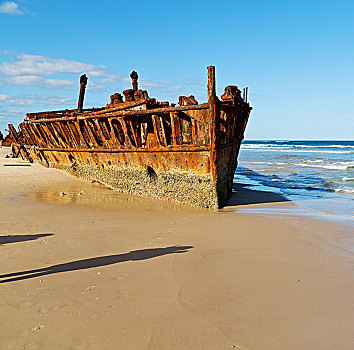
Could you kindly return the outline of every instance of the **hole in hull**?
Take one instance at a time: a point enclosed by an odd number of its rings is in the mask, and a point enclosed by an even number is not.
[[[147,166],[147,174],[150,179],[150,180],[155,181],[156,181],[157,177],[157,175],[153,168],[149,166]]]

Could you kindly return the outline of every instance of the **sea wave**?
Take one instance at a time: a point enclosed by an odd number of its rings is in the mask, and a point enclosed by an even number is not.
[[[288,144],[249,144],[245,143],[247,144],[242,144],[242,147],[247,148],[264,148],[268,149],[273,147],[278,149],[305,148],[313,148],[311,149],[320,148],[343,148],[354,149],[354,145],[308,145]]]
[[[354,162],[341,162],[337,163],[320,164],[304,163],[297,163],[293,164],[294,166],[309,167],[321,168],[331,170],[343,170],[354,169],[354,164],[351,164]]]
[[[354,182],[354,178],[344,177],[343,176],[342,181]]]
[[[338,188],[340,189],[335,189],[335,192],[344,193],[354,194],[354,189],[346,189]]]
[[[263,165],[276,166],[280,165],[281,166],[293,166],[308,167],[321,168],[331,170],[343,170],[354,169],[354,162],[351,161],[347,162],[334,162],[330,163],[323,160],[305,160],[307,161],[299,162],[290,162],[292,161],[284,162],[279,162],[275,161],[273,162],[251,161],[241,161],[239,162],[245,163]],[[342,180],[345,181],[353,181],[354,179],[351,180],[351,178],[346,178],[350,180]]]
[[[248,145],[250,147],[245,147],[245,145],[241,145],[241,150],[265,151],[271,151],[269,152],[275,151],[277,152],[282,151],[292,153],[316,153],[337,154],[354,154],[354,151],[348,150],[344,151],[334,150],[317,150],[311,149],[313,150],[302,149],[296,150],[298,149],[293,149],[289,147],[288,148],[282,147],[277,148],[275,147],[251,147]]]

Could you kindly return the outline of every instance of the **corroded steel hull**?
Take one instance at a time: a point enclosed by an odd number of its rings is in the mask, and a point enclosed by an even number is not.
[[[235,86],[227,87],[221,101],[215,95],[215,74],[214,67],[208,67],[208,103],[198,104],[193,97],[180,96],[180,106],[171,106],[167,103],[162,103],[148,97],[146,92],[137,89],[137,74],[132,89],[124,92],[127,101],[123,102],[119,94],[111,95],[111,102],[106,108],[86,110],[82,110],[83,97],[81,93],[77,110],[26,114],[27,118],[20,126],[19,133],[9,124],[9,129],[14,140],[13,147],[23,158],[46,166],[61,169],[81,178],[99,182],[118,191],[168,200],[173,200],[198,206],[218,209],[230,195],[240,146],[251,109]]]

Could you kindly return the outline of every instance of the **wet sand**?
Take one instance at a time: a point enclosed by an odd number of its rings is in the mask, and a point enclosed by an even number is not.
[[[96,184],[87,183],[58,170],[44,168],[38,165],[25,166],[19,159],[4,159],[5,148],[0,149],[0,349],[231,349],[352,349],[354,344],[353,269],[353,254],[328,236],[344,241],[350,236],[350,227],[340,223],[296,214],[297,207],[280,196],[240,188],[223,210],[209,211],[187,206],[120,194]],[[245,208],[275,208],[291,214],[273,215],[241,212]]]

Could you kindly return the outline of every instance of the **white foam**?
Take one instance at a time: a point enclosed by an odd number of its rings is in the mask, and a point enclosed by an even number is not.
[[[295,166],[309,167],[322,168],[332,170],[346,170],[353,167],[354,165],[350,163],[353,163],[354,162],[337,162],[339,163],[327,164],[320,164],[322,165],[316,164],[304,163],[300,163],[292,164]]]
[[[299,150],[293,149],[287,146],[287,148],[285,147],[278,147],[280,148],[272,147],[255,147],[252,145],[254,147],[245,147],[242,144],[241,149],[245,150],[262,151],[275,151],[277,152],[282,151],[292,153],[315,153],[336,154],[354,154],[354,151],[348,151],[350,150],[345,151],[333,150],[309,150],[303,149]]]
[[[354,181],[354,178],[344,177],[343,176],[342,181]]]
[[[354,194],[354,188],[353,190],[351,189],[335,189],[335,192],[343,193],[347,193]]]

